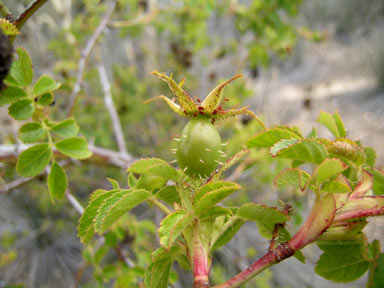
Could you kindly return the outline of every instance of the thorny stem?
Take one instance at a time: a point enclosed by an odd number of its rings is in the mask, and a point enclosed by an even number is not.
[[[36,0],[32,2],[31,2],[25,10],[15,19],[14,23],[16,27],[20,30],[21,28],[25,23],[41,6],[47,2],[47,0]]]
[[[274,249],[268,252],[247,268],[226,282],[219,285],[214,286],[211,288],[233,288],[238,287],[253,277],[269,267],[290,257],[294,254],[295,251],[293,247],[291,247],[289,242],[281,244]]]

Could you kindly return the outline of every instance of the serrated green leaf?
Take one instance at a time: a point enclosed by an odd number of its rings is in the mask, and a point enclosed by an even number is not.
[[[102,190],[97,190],[91,195],[91,199],[88,204],[84,211],[79,221],[78,231],[78,235],[83,243],[87,243],[93,236],[95,232],[94,227],[94,220],[97,215],[98,209],[102,205],[104,200],[110,197],[115,193],[117,193],[121,190],[112,190],[108,191]]]
[[[180,203],[180,197],[175,187],[176,186],[166,186],[162,188],[154,195],[157,197],[157,198],[172,205],[175,203],[181,204]]]
[[[371,266],[370,273],[370,279],[369,284],[371,285],[367,285],[367,287],[372,288],[382,288],[384,281],[384,253],[381,253],[377,260],[375,261],[374,265]]]
[[[372,167],[374,166],[376,159],[376,152],[373,148],[369,147],[365,147],[363,148],[366,156],[365,164]]]
[[[284,170],[277,175],[275,179],[275,183],[278,187],[293,186],[299,187],[302,192],[306,189],[308,181],[311,176],[306,172],[300,169],[296,168],[289,168],[285,170]]]
[[[41,105],[46,106],[50,105],[53,101],[54,97],[52,93],[49,92],[44,94],[39,97],[37,103]]]
[[[245,222],[241,219],[237,219],[233,221],[232,225],[230,225],[224,232],[223,230],[221,234],[219,237],[216,241],[211,243],[212,250],[218,249],[220,247],[228,243],[234,236],[244,223]]]
[[[55,144],[56,149],[60,151],[62,153],[70,157],[78,159],[82,159],[90,157],[92,154],[88,149],[88,145],[87,141],[83,138],[77,137],[73,137],[75,138],[70,138],[60,141]]]
[[[215,207],[211,207],[201,214],[199,218],[202,220],[206,220],[208,219],[213,220],[218,217],[225,215],[229,215],[233,213],[232,212],[230,209],[219,206],[213,206]]]
[[[0,92],[0,105],[4,105],[13,103],[22,98],[23,98],[27,97],[27,93],[22,89],[18,87],[14,86],[7,86],[5,89]]]
[[[319,186],[321,184],[328,180],[337,176],[346,169],[348,168],[348,165],[347,165],[339,159],[333,158],[327,158],[321,163],[319,165],[316,169],[311,179],[310,184],[311,185]]]
[[[173,256],[172,250],[169,252],[162,247],[152,253],[152,262],[148,268],[145,274],[145,288],[168,288],[168,284],[170,272],[172,264]]]
[[[282,128],[272,128],[265,131],[259,133],[248,141],[247,146],[250,148],[270,148],[276,143],[282,140],[287,139],[300,139],[299,135],[296,133],[292,131]]]
[[[192,223],[193,219],[193,214],[188,213],[184,210],[178,210],[168,215],[161,221],[159,231],[158,229],[160,240],[160,244],[164,246],[166,250],[169,250],[172,245],[177,238],[183,231],[184,229]]]
[[[67,181],[67,177],[65,172],[61,166],[56,162],[54,162],[51,167],[50,173],[49,173],[47,182],[48,184],[48,188],[53,202],[54,204],[54,199],[61,199],[64,197],[66,189],[68,184]]]
[[[194,201],[193,206],[194,212],[198,215],[202,213],[207,209],[217,204],[235,191],[241,188],[241,186],[235,183],[229,182],[220,181],[216,182],[211,182],[203,186],[196,192]]]
[[[136,187],[137,181],[136,177],[132,174],[134,173],[129,173],[127,178],[127,182],[130,189],[132,189]]]
[[[107,178],[107,179],[110,183],[111,184],[113,189],[120,189],[119,184],[116,180],[111,178]]]
[[[375,194],[378,195],[384,195],[384,174],[380,171],[376,169],[370,168],[366,168],[366,170],[370,172],[373,176],[374,177],[373,186],[372,188]]]
[[[45,135],[45,130],[43,126],[39,123],[35,122],[29,122],[20,127],[19,132],[19,138],[25,143],[32,143],[41,140]]]
[[[16,120],[25,120],[31,117],[35,109],[34,102],[30,99],[24,98],[15,102],[8,107],[8,113]]]
[[[104,202],[99,208],[97,213],[98,213],[94,221],[95,223],[95,232],[103,233],[107,229],[122,216],[127,212],[149,198],[150,196],[149,192],[140,188],[139,190],[124,190],[124,193],[115,193],[116,197],[113,195],[104,201]]]
[[[156,189],[159,189],[165,186],[167,182],[167,180],[161,177],[149,175],[141,175],[137,182],[135,186],[136,189],[144,189],[148,191],[152,191]]]
[[[37,97],[39,96],[58,89],[60,87],[60,83],[57,83],[54,79],[47,75],[43,75],[36,81],[33,92],[35,97]]]
[[[20,33],[16,26],[11,22],[8,20],[4,18],[0,18],[0,30],[6,35],[19,35]]]
[[[74,118],[68,118],[58,123],[51,127],[51,131],[60,136],[67,138],[76,136],[78,134],[79,128]]]
[[[323,193],[348,193],[352,190],[350,185],[348,181],[343,177],[338,178],[340,179],[331,180],[324,183],[321,187],[320,192]]]
[[[315,268],[316,273],[325,278],[332,281],[345,283],[353,281],[359,278],[368,270],[370,262],[366,258],[364,254],[366,249],[365,245],[361,241],[353,240],[334,240],[332,241],[322,241],[318,243],[319,248],[324,252],[320,257]]]
[[[17,48],[16,51],[17,55],[18,53],[18,59],[13,60],[12,66],[10,72],[10,76],[14,79],[17,84],[24,87],[28,86],[31,82],[33,78],[33,74],[32,63],[30,56],[27,51],[23,48]]]
[[[140,174],[147,174],[164,178],[164,179],[176,181],[179,179],[179,175],[176,169],[172,168],[167,162],[161,159],[155,158],[144,158],[146,159],[141,159],[135,162],[129,167],[127,171],[130,172]]]
[[[275,143],[270,149],[269,151],[273,158],[274,157],[275,157],[279,151],[287,148],[294,144],[295,144],[299,141],[296,139],[292,138],[290,139],[284,139],[280,141]]]
[[[185,270],[188,271],[192,269],[191,265],[187,256],[182,254],[178,254],[180,255],[177,255],[175,259],[176,259],[176,260],[180,266],[181,267]]]
[[[311,132],[308,134],[306,138],[317,138],[317,132],[316,128],[312,128]]]
[[[342,121],[338,112],[336,112],[332,115],[328,113],[324,112],[320,112],[317,122],[321,123],[322,124],[337,138],[342,138],[346,136],[346,132]]]
[[[242,205],[238,211],[237,210],[236,216],[244,220],[248,220],[255,221],[258,227],[260,233],[263,237],[270,238],[274,229],[275,224],[282,223],[289,221],[290,217],[282,212],[276,208],[272,207],[268,207],[264,205],[260,204],[249,203]]]
[[[41,173],[44,169],[50,162],[52,156],[52,152],[51,147],[47,144],[38,144],[27,149],[21,153],[18,159],[16,168],[19,174],[25,177],[33,177]]]
[[[324,145],[318,141],[311,139],[306,139],[295,143],[289,143],[290,140],[282,140],[281,142],[277,143],[271,148],[270,153],[274,156],[285,159],[289,159],[302,161],[314,163],[321,163],[327,156],[327,151]],[[277,148],[278,144],[285,144],[278,146],[282,146]]]
[[[334,156],[343,160],[350,161],[356,164],[357,165],[361,165],[365,163],[366,156],[363,148],[361,147],[355,142],[349,139],[338,139],[340,140],[334,141],[329,145],[327,147],[329,154]]]

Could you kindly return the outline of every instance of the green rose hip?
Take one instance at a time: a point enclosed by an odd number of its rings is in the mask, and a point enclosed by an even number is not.
[[[200,177],[208,177],[217,167],[220,159],[221,139],[219,133],[212,123],[210,119],[203,115],[199,115],[188,122],[182,132],[182,136],[179,141],[176,153],[176,159],[181,169],[188,175],[195,178]]]
[[[175,82],[173,78],[157,71],[151,72],[167,83],[177,100],[177,103],[163,95],[158,96],[147,101],[145,103],[160,99],[166,102],[173,111],[182,116],[190,118],[190,120],[184,128],[177,147],[176,151],[176,159],[181,169],[189,176],[195,178],[202,178],[209,177],[223,161],[224,154],[221,150],[221,138],[213,123],[218,120],[245,114],[251,116],[259,122],[263,128],[264,125],[255,115],[252,111],[248,110],[249,107],[243,107],[238,109],[232,108],[225,111],[220,105],[224,87],[232,81],[243,75],[237,75],[230,79],[220,84],[208,94],[203,101],[195,100],[189,96],[187,92],[183,90],[184,79],[179,83]]]

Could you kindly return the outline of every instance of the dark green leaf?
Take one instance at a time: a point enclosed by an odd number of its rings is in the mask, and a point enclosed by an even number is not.
[[[296,133],[287,129],[281,128],[271,128],[271,129],[261,132],[254,137],[249,140],[247,144],[248,147],[251,148],[260,147],[269,148],[275,144],[276,143],[284,139],[300,139],[300,136]]]
[[[168,288],[169,277],[173,259],[173,255],[172,250],[170,252],[161,247],[152,253],[152,262],[148,268],[145,274],[145,288]]]
[[[272,207],[268,207],[260,204],[249,203],[243,205],[237,212],[236,216],[244,220],[250,220],[255,221],[258,227],[260,233],[263,237],[270,238],[273,231],[275,227],[275,224],[281,223],[282,224],[289,221],[290,217],[282,212],[276,208]]]
[[[120,189],[119,184],[116,180],[111,178],[107,178],[107,179],[111,184],[113,189]]]
[[[148,199],[150,195],[148,191],[140,189],[141,190],[122,190],[122,192],[117,193],[106,199],[102,205],[98,208],[97,216],[94,221],[95,225],[95,232],[103,233],[107,229],[122,216],[127,212],[144,201]]]
[[[49,92],[44,94],[39,97],[37,103],[41,105],[46,106],[50,105],[53,101],[54,97],[52,93]]]
[[[33,78],[33,74],[32,63],[31,59],[27,51],[23,48],[18,47],[16,50],[17,55],[18,53],[18,59],[13,60],[12,66],[10,71],[10,75],[15,82],[21,86],[25,86],[24,87],[28,86],[31,82]]]
[[[383,287],[384,279],[384,255],[382,252],[378,258],[375,263],[375,264],[371,266],[370,275],[370,283],[371,285],[366,287],[373,288],[381,288]]]
[[[73,138],[70,138],[60,141],[55,144],[55,146],[59,151],[68,156],[73,158],[82,159],[90,157],[92,154],[88,149],[88,145],[87,141],[83,138],[77,137]]]
[[[135,187],[137,183],[137,180],[135,176],[134,177],[133,173],[129,173],[127,179],[128,185],[130,189],[136,188]]]
[[[3,105],[10,104],[22,98],[23,98],[27,97],[27,93],[22,89],[18,87],[13,86],[9,86],[0,92],[0,105]]]
[[[103,204],[104,200],[110,197],[114,194],[119,192],[121,190],[112,190],[108,191],[102,190],[97,190],[91,195],[91,199],[84,211],[79,221],[78,231],[78,235],[83,243],[87,242],[91,239],[95,232],[94,227],[94,220],[97,214],[99,207]]]
[[[241,227],[244,223],[244,221],[240,219],[236,219],[233,223],[233,224],[228,227],[220,236],[214,243],[211,243],[211,247],[213,247],[212,249],[214,250],[224,245],[230,241]]]
[[[207,184],[202,187],[196,192],[194,201],[193,205],[195,213],[198,215],[204,212],[209,208],[217,204],[235,191],[241,188],[241,186],[235,183],[229,182],[219,181],[217,182],[211,182]]]
[[[350,184],[346,178],[342,176],[343,177],[338,177],[338,179],[328,181],[323,184],[320,191],[322,193],[346,193],[351,192],[351,188]]]
[[[140,174],[147,174],[164,178],[164,179],[176,181],[179,179],[179,173],[173,168],[165,161],[161,159],[153,158],[147,158],[145,159],[141,159],[137,161],[130,166],[127,171],[130,172]]]
[[[319,248],[324,252],[317,263],[315,270],[317,274],[329,280],[336,282],[341,282],[345,283],[353,281],[359,278],[368,270],[370,262],[365,258],[366,248],[362,241],[356,240],[334,240],[332,241],[322,241],[318,243]]]
[[[29,122],[31,123],[27,123],[20,127],[19,132],[19,138],[25,143],[32,143],[41,140],[45,135],[45,130],[43,126],[39,123],[35,122]]]
[[[372,188],[375,194],[378,195],[384,195],[384,174],[380,171],[376,169],[370,168],[366,168],[366,170],[370,172],[374,177],[373,187]]]
[[[136,189],[144,189],[148,191],[152,191],[156,189],[159,189],[165,186],[167,182],[167,180],[161,177],[149,175],[144,175],[141,175],[137,182],[135,186]]]
[[[364,147],[364,151],[366,155],[366,157],[365,164],[372,167],[374,166],[376,159],[376,152],[373,148],[369,147]]]
[[[16,168],[19,174],[25,177],[33,177],[41,173],[44,169],[50,162],[52,156],[52,152],[51,147],[47,144],[39,144],[29,148],[21,153],[18,159]]]
[[[317,122],[321,123],[322,124],[337,138],[342,138],[346,136],[346,132],[342,121],[338,112],[336,112],[332,115],[328,113],[324,112],[320,112]]]
[[[60,86],[60,84],[59,83],[55,83],[57,82],[49,76],[45,75],[42,75],[37,81],[34,87],[34,88],[33,92],[35,97],[51,92],[59,88]]]
[[[190,225],[193,220],[193,214],[188,213],[184,210],[179,210],[170,214],[165,218],[161,221],[159,231],[158,229],[160,240],[160,244],[164,246],[168,251],[172,245],[177,238],[183,231],[186,227]]]
[[[25,120],[31,117],[35,109],[34,102],[30,99],[25,98],[17,101],[10,105],[8,109],[9,114],[16,120]]]
[[[176,190],[175,186],[166,186],[162,188],[154,195],[157,197],[157,198],[168,203],[172,205],[175,203],[181,204],[180,203],[180,197],[177,191]]]
[[[51,127],[52,132],[60,136],[67,138],[76,136],[79,130],[79,128],[74,118],[69,118],[67,119],[62,121],[58,123]]]
[[[50,174],[49,172],[48,179],[48,186],[52,201],[54,202],[54,199],[62,199],[64,196],[67,186],[67,177],[65,172],[61,166],[56,162],[54,162],[51,167]]]
[[[307,186],[308,181],[311,176],[309,174],[302,170],[297,168],[291,168],[284,170],[277,175],[275,179],[275,183],[278,187],[293,186],[299,187],[301,191],[304,191]]]
[[[306,139],[295,143],[289,143],[288,140],[284,140],[275,144],[271,149],[270,152],[272,156],[276,156],[280,158],[304,161],[314,163],[321,163],[327,156],[327,151],[324,145],[319,142],[315,140],[310,139]]]
[[[343,162],[339,159],[331,158],[327,158],[318,166],[311,179],[310,184],[310,185],[314,185],[317,186],[321,184],[330,179],[335,177],[349,167]]]

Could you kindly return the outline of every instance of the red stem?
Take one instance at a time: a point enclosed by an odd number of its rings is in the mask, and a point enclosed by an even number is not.
[[[289,242],[287,243],[281,244],[274,249],[268,252],[263,256],[246,269],[241,272],[226,282],[216,286],[211,287],[213,288],[233,288],[238,287],[243,284],[251,278],[269,267],[290,257],[294,254],[295,250],[291,246]]]

